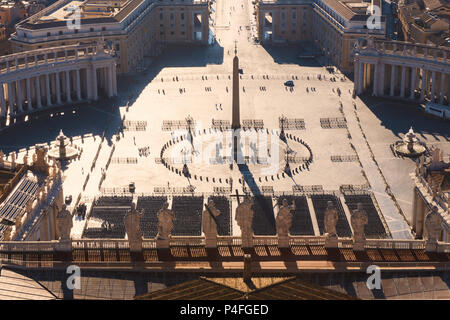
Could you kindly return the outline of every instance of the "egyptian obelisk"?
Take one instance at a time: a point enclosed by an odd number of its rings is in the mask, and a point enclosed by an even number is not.
[[[240,129],[240,117],[239,94],[239,60],[237,56],[237,48],[235,45],[235,55],[233,59],[233,78],[232,93],[233,97],[232,104],[232,128],[233,130]]]
[[[238,132],[235,131],[240,129],[240,116],[239,93],[239,60],[237,56],[237,46],[235,43],[235,55],[233,59],[233,76],[232,93],[233,97],[232,104],[232,119],[233,141],[233,158],[237,163],[238,143],[239,145]]]

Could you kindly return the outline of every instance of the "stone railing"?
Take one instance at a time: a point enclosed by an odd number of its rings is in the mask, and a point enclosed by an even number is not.
[[[81,239],[79,240],[72,240],[72,249],[76,249],[80,250],[87,249],[129,249],[129,243],[127,239]]]
[[[27,252],[31,252],[44,251],[51,252],[55,251],[56,247],[58,243],[57,239],[52,241],[0,241],[0,252],[3,253],[21,251]]]
[[[426,240],[402,240],[382,239],[366,239],[365,249],[403,249],[420,250],[425,249],[426,245]]]
[[[449,57],[450,59],[450,49],[443,47],[438,47],[431,45],[421,44],[417,44],[406,42],[398,41],[394,41],[374,40],[374,46],[377,51],[389,54],[399,55],[404,56],[417,57],[425,59],[437,60],[446,62]]]
[[[68,45],[64,46],[56,47],[32,50],[8,55],[0,57],[0,74],[9,74],[13,72],[18,72],[29,68],[53,65],[55,63],[71,61],[75,61],[89,59],[99,54],[97,45]]]
[[[41,252],[45,251],[49,252],[58,251],[60,241],[56,240],[50,241],[0,241],[0,253],[17,252]],[[399,249],[422,250],[426,249],[426,240],[404,240],[382,239],[367,239],[365,245],[365,249]],[[127,239],[78,239],[71,241],[71,249],[76,250],[101,249],[129,249],[129,243]],[[290,246],[321,246],[325,245],[325,237],[305,236],[291,236],[289,239]],[[205,239],[201,236],[193,236],[189,237],[177,236],[170,239],[170,246],[205,246]],[[255,236],[253,239],[253,246],[276,246],[278,243],[278,236]],[[232,236],[219,236],[217,239],[217,246],[241,246],[241,238]],[[351,248],[354,241],[350,238],[338,238],[338,248]],[[157,249],[157,240],[153,239],[143,239],[142,245],[143,249]],[[450,252],[450,243],[438,242],[438,252]]]

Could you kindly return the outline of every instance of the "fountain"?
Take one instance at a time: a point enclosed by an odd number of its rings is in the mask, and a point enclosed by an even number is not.
[[[411,127],[405,135],[401,141],[396,141],[394,148],[397,153],[403,156],[410,157],[418,157],[426,152],[426,145],[418,139],[416,135]]]
[[[54,146],[49,150],[48,154],[49,158],[62,161],[67,160],[71,160],[75,158],[79,155],[79,150],[71,145],[69,140],[63,133],[61,129],[60,132],[56,139],[54,143]]]

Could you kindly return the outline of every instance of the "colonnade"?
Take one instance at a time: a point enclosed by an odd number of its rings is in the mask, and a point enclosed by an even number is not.
[[[29,51],[3,57],[0,61],[0,117],[4,118],[20,116],[44,109],[65,104],[89,100],[98,100],[100,96],[111,97],[117,94],[116,69],[114,58],[104,52],[100,52],[98,47],[84,47],[69,46]]]
[[[427,54],[427,47],[423,45],[417,46],[409,44],[398,45],[390,50],[386,50],[386,44],[378,41],[378,46],[360,49],[355,56],[355,90],[357,94],[367,93],[376,96],[381,96],[394,97],[404,99],[422,101],[428,101],[439,104],[446,105],[450,104],[450,65],[447,58],[448,53],[446,49],[440,49],[439,54]],[[384,48],[380,49],[380,44]]]

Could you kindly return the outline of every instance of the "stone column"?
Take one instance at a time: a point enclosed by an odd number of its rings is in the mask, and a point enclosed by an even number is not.
[[[361,94],[363,90],[363,64],[362,62],[358,62],[358,71],[357,78],[358,76],[357,85],[357,94]]]
[[[8,98],[9,110],[10,116],[11,116],[15,115],[14,106],[14,97],[12,87],[12,82],[8,82],[10,83],[7,83],[8,91]]]
[[[113,90],[113,94],[114,96],[117,95],[117,82],[116,67],[115,62],[114,62],[111,69],[112,69],[112,76]]]
[[[93,96],[93,100],[98,100],[98,92],[97,75],[97,70],[95,66],[93,66],[92,71],[92,82]]]
[[[112,75],[112,66],[110,65],[107,69],[107,77],[108,77],[107,81],[107,85],[108,97],[112,97],[114,95],[113,92],[113,85],[112,80],[113,82]]]
[[[395,77],[395,65],[391,65],[391,77],[390,92],[390,96],[394,96]]]
[[[17,96],[18,112],[21,113],[23,112],[22,98],[21,81],[22,80],[16,80],[16,92]]]
[[[378,91],[379,83],[378,85],[379,79],[379,75],[380,71],[378,62],[374,64],[374,73],[373,90],[373,95],[376,96],[378,95]],[[369,67],[371,66],[370,64]]]
[[[56,92],[57,100],[57,104],[61,104],[61,94],[60,83],[59,72],[56,72],[55,76]]]
[[[418,203],[418,199],[419,197],[417,193],[417,187],[414,187],[413,190],[413,211],[412,209],[413,216],[412,227],[415,233],[417,230],[417,219]]]
[[[2,117],[6,117],[7,114],[6,109],[7,109],[6,106],[4,92],[4,87],[3,83],[0,83],[0,116]]]
[[[65,71],[65,75],[66,93],[66,100],[67,102],[71,102],[71,98],[70,81],[70,71]]]
[[[383,96],[385,91],[385,65],[383,62],[380,66],[381,68],[380,72],[378,89],[378,94],[379,96]]]
[[[431,88],[430,99],[433,104],[435,101],[435,89],[436,75],[436,71],[432,71],[432,79]]]
[[[445,92],[444,85],[445,87],[445,73],[441,73],[441,77],[440,94],[439,103],[442,104],[443,104],[443,103]]]
[[[80,76],[80,70],[78,69],[76,69],[76,85],[77,95],[77,99],[80,100],[82,99],[81,93]],[[77,52],[78,54],[78,49]]]
[[[427,71],[426,69],[422,69],[422,77],[421,82],[422,80],[421,87],[421,91],[420,100],[423,101],[424,101],[425,97],[425,84],[427,80]]]
[[[27,100],[28,107],[28,111],[31,111],[32,109],[32,102],[31,91],[31,87],[30,78],[27,78],[26,81]]]
[[[420,196],[419,199],[419,203],[417,213],[417,222],[416,233],[416,237],[421,238],[423,237],[424,222],[425,208],[425,204],[422,198]]]
[[[40,109],[42,108],[41,97],[40,80],[39,74],[35,79],[36,79],[36,93],[37,105],[38,109]]]
[[[46,93],[47,103],[47,107],[51,106],[52,105],[51,100],[51,89],[50,85],[49,74],[47,74],[45,75],[46,81]]]
[[[401,94],[400,94],[403,99],[405,96],[406,79],[406,67],[404,66],[402,66],[401,81]]]
[[[85,80],[87,97],[88,99],[92,99],[92,87],[91,83],[92,79],[92,72],[91,68],[87,68],[85,74]]]
[[[417,70],[414,66],[411,70],[411,86],[410,95],[410,99],[414,99],[415,96],[414,96],[416,85],[416,76]],[[414,48],[416,48],[415,46]]]

